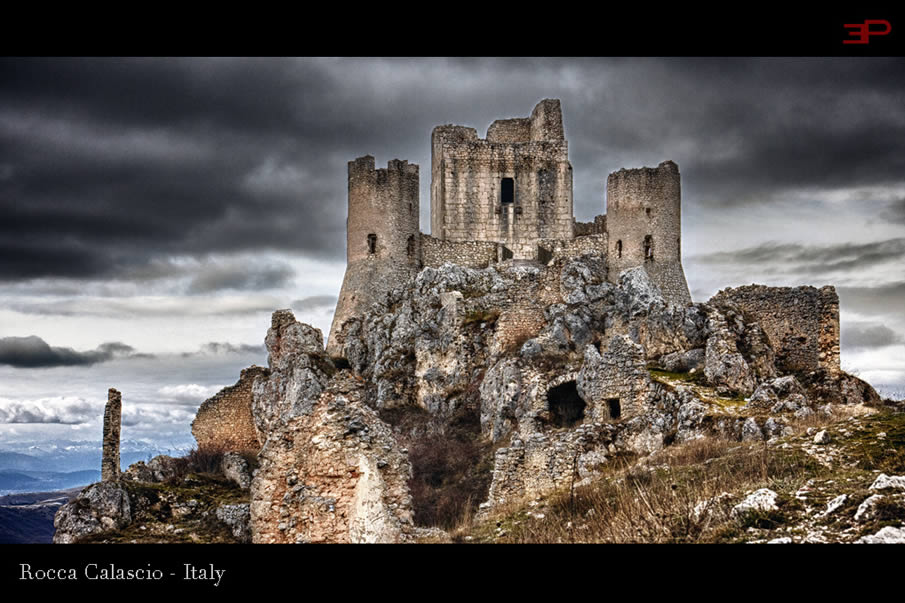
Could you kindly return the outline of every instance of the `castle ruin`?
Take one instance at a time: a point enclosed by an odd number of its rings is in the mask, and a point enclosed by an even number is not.
[[[681,262],[681,192],[678,165],[667,160],[655,168],[623,169],[609,175],[606,188],[607,213],[587,223],[576,222],[573,215],[572,173],[559,99],[544,99],[535,106],[531,116],[493,121],[482,140],[474,128],[454,125],[436,126],[431,135],[431,235],[419,231],[419,166],[395,159],[377,170],[373,156],[360,157],[348,164],[347,267],[327,345],[330,355],[341,355],[341,326],[426,266],[437,267],[447,262],[476,269],[508,260],[545,264],[557,257],[569,257],[595,251],[607,259],[607,280],[617,284],[622,271],[642,266],[670,304],[681,305],[692,303]]]

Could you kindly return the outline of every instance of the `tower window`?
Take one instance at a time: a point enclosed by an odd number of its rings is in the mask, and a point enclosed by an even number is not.
[[[650,219],[652,216],[652,212],[651,208],[645,208],[646,216]]]
[[[644,258],[647,262],[647,260],[653,260],[653,244],[651,235],[646,235],[644,241]]]
[[[616,252],[617,258],[621,258],[622,256],[622,242],[621,240],[617,240],[616,245]]]
[[[620,401],[617,397],[613,399],[609,399],[606,401],[610,419],[617,419],[621,418],[621,406]]]
[[[407,242],[407,254],[409,258],[413,257],[415,252],[415,246],[414,235],[409,235]]]
[[[376,252],[377,238],[376,234],[371,233],[367,235],[367,239],[368,249],[369,254],[375,254]]]
[[[514,202],[514,182],[513,178],[502,178],[501,183],[501,204],[510,204]]]

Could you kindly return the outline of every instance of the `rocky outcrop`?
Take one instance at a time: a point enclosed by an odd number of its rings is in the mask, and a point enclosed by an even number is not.
[[[291,312],[276,312],[266,341],[270,357],[271,378],[255,391],[256,423],[267,427],[267,438],[259,456],[260,465],[251,484],[251,538],[255,543],[348,542],[401,542],[414,532],[410,497],[407,484],[411,471],[407,457],[397,444],[392,431],[363,400],[361,380],[345,369],[329,379],[320,368],[320,332],[296,322]]]
[[[74,499],[60,508],[54,518],[55,535],[52,541],[56,544],[68,544],[90,535],[121,528],[129,524],[132,518],[130,500],[126,489],[117,482],[104,481],[87,487]]]

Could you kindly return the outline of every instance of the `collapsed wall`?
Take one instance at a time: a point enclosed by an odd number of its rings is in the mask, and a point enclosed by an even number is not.
[[[266,378],[270,372],[266,367],[252,366],[241,371],[240,378],[236,384],[224,388],[201,405],[191,426],[192,431],[199,448],[208,447],[228,449],[238,451],[258,451],[260,447],[259,435],[256,431],[252,411],[252,403],[253,399],[252,388],[257,378]]]
[[[826,286],[819,289],[810,286],[794,287],[771,287],[759,285],[723,289],[710,299],[710,303],[719,304],[729,302],[760,324],[776,354],[776,366],[784,371],[803,372],[823,369],[834,373],[840,371],[839,312],[839,301],[834,287]]]

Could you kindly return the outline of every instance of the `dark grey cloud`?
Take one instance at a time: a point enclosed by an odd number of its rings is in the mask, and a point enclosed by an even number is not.
[[[893,345],[905,342],[905,337],[891,329],[887,326],[879,323],[842,323],[841,330],[841,345],[845,348],[873,348]]]
[[[881,212],[881,217],[892,222],[900,224],[905,224],[905,197],[892,201],[886,209]]]
[[[36,336],[8,337],[0,338],[0,364],[21,368],[41,368],[65,366],[88,366],[122,357],[151,357],[146,354],[136,354],[134,348],[119,342],[111,342],[102,344],[94,350],[81,352],[68,348],[51,346],[42,339]]]
[[[294,275],[294,271],[289,266],[274,266],[261,268],[253,265],[243,266],[224,266],[206,270],[194,278],[189,285],[188,292],[193,294],[198,293],[207,293],[227,289],[255,291],[278,288],[288,284]]]
[[[332,310],[335,306],[338,298],[336,296],[324,295],[320,295],[316,296],[311,296],[295,300],[290,303],[290,307],[296,311],[309,311],[321,308],[328,308]]]
[[[848,243],[826,246],[768,243],[737,250],[698,255],[691,258],[692,262],[702,264],[721,264],[738,266],[757,265],[765,272],[797,273],[815,276],[833,272],[855,272],[884,263],[905,261],[905,237],[867,243]]]
[[[137,272],[162,257],[284,249],[322,258],[343,258],[348,160],[368,153],[382,165],[395,156],[422,166],[422,218],[427,216],[431,127],[445,122],[475,126],[482,135],[494,119],[528,114],[541,97],[561,98],[575,176],[575,213],[580,220],[602,212],[605,175],[621,167],[655,165],[667,157],[680,163],[687,207],[780,201],[801,190],[902,184],[905,171],[905,122],[900,111],[905,93],[905,65],[897,59],[3,59],[0,64],[0,256],[0,279],[114,277]]]
[[[897,317],[901,319],[903,315],[902,309],[905,305],[905,281],[877,286],[859,287],[837,287],[837,292],[840,298],[840,304],[863,314],[884,314]]]

